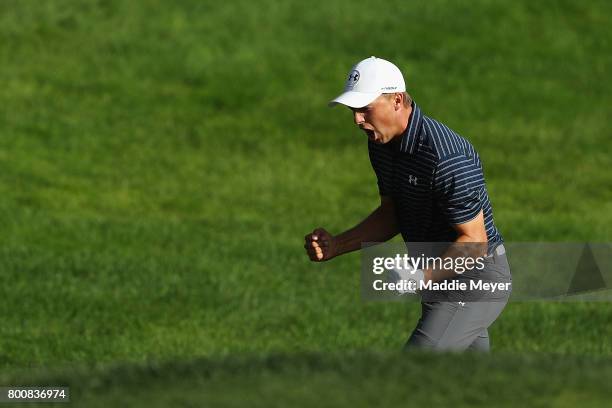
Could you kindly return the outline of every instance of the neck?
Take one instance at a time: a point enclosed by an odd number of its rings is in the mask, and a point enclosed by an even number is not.
[[[397,126],[395,134],[394,139],[398,140],[408,127],[410,117],[412,113],[412,106],[406,108],[402,108],[398,114],[398,119]]]

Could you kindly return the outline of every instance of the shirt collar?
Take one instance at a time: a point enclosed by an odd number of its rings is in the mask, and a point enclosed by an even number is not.
[[[407,127],[401,137],[401,140],[399,144],[399,152],[414,153],[416,147],[418,136],[420,133],[422,126],[422,114],[417,104],[413,101],[411,105],[412,107],[412,112],[409,118]]]

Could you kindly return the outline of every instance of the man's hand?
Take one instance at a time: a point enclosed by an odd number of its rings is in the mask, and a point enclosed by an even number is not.
[[[388,272],[391,282],[397,283],[404,282],[405,284],[404,289],[397,289],[398,295],[415,294],[420,292],[422,283],[426,278],[423,270],[414,268],[412,265],[407,265],[407,268],[394,268]],[[407,284],[413,282],[409,285]]]
[[[335,237],[322,228],[317,228],[312,233],[305,235],[305,244],[304,246],[311,261],[320,262],[329,260],[337,255],[337,245]]]

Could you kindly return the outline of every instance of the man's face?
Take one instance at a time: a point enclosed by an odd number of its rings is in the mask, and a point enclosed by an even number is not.
[[[396,117],[396,112],[394,99],[386,95],[381,95],[367,106],[360,108],[350,108],[353,113],[354,121],[366,134],[370,140],[376,143],[383,144],[388,142],[396,136],[395,131],[397,127],[395,123]]]

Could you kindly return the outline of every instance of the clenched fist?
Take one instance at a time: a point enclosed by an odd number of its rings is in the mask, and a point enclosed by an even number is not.
[[[337,255],[337,246],[335,238],[323,228],[317,228],[312,233],[305,235],[305,244],[304,246],[311,261],[319,262],[329,260]]]

